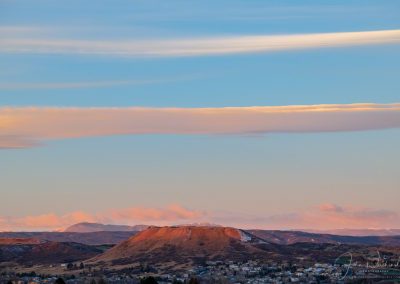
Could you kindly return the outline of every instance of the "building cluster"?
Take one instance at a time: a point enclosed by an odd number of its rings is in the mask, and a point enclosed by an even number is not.
[[[149,267],[146,271],[134,269],[128,269],[123,271],[101,270],[82,273],[78,275],[70,274],[62,276],[63,280],[66,284],[100,284],[108,283],[113,284],[177,284],[218,283],[222,284],[227,283],[249,284],[274,283],[344,283],[349,280],[362,279],[400,279],[400,270],[396,268],[379,267],[375,267],[357,264],[351,266],[343,265],[320,263],[309,265],[300,265],[284,263],[271,263],[267,264],[254,261],[243,262],[225,261],[208,261],[204,264],[196,267],[188,271],[164,273],[158,273],[156,269]],[[1,274],[1,284],[31,284],[56,283],[58,277],[50,276],[38,276],[31,273],[22,275],[8,274]],[[152,281],[148,281],[151,277]]]

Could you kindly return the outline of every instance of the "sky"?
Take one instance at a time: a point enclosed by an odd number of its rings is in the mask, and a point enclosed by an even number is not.
[[[205,222],[245,228],[289,229],[400,228],[400,149],[400,3],[395,0],[269,1],[223,0],[219,1],[137,0],[90,1],[0,0],[0,230],[60,230],[74,223],[86,221],[116,224],[143,224],[166,225]]]

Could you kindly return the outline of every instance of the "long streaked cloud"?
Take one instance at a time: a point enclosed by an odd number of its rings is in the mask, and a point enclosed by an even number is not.
[[[28,107],[22,108],[0,107],[0,148],[20,148],[32,146],[45,141],[50,140],[71,138],[135,134],[250,134],[273,133],[297,133],[320,132],[374,130],[400,127],[400,104],[359,104],[325,105],[279,106],[204,108],[62,108]]]
[[[76,89],[99,88],[103,88],[119,86],[147,85],[148,84],[156,84],[188,80],[192,79],[189,77],[180,77],[182,78],[177,78],[153,80],[115,80],[93,81],[71,82],[60,82],[26,83],[10,83],[0,82],[0,90],[41,90],[64,89]]]
[[[376,31],[344,32],[309,34],[275,35],[239,36],[206,38],[137,40],[82,40],[66,39],[44,38],[4,38],[0,39],[0,52],[7,53],[31,53],[64,54],[110,55],[127,56],[169,56],[173,57],[182,56],[198,56],[243,53],[270,52],[317,48],[352,46],[364,45],[381,44],[400,43],[400,30],[382,30]]]
[[[112,209],[108,209],[100,212],[90,213],[83,211],[74,211],[69,213],[63,214],[48,213],[36,215],[31,215],[20,217],[5,217],[0,216],[0,231],[27,230],[59,230],[76,223],[85,222],[94,222],[118,224],[137,224],[141,223],[156,224],[160,225],[195,221],[204,218],[208,214],[205,212],[188,209],[178,204],[173,204],[168,206],[159,208],[143,207],[144,206],[126,208]]]

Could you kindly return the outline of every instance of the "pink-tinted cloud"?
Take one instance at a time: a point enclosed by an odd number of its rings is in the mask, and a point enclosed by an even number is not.
[[[39,143],[30,139],[29,139],[15,135],[8,136],[6,135],[0,135],[0,149],[17,149],[34,147],[39,145]]]
[[[42,215],[32,216],[28,216],[18,219],[18,223],[25,225],[25,226],[35,228],[35,227],[44,228],[56,228],[63,227],[68,224],[81,222],[85,221],[88,222],[92,222],[96,219],[91,215],[87,213],[80,211],[76,211],[60,216],[51,213]]]
[[[319,230],[342,229],[371,229],[400,228],[400,220],[398,212],[382,209],[376,209],[352,206],[341,206],[330,203],[326,203],[297,212],[284,212],[280,214],[265,216],[264,214],[257,216],[235,212],[206,211],[192,210],[185,208],[180,205],[172,205],[161,208],[135,207],[118,209],[110,209],[92,214],[85,212],[77,211],[62,215],[58,215],[53,213],[16,218],[0,216],[0,231],[13,230],[59,230],[79,222],[92,222],[133,225],[138,224],[163,225],[170,225],[194,223],[207,223],[244,228],[285,229],[304,229]]]
[[[382,30],[378,31],[346,32],[311,34],[273,35],[220,37],[206,38],[179,39],[159,40],[161,39],[146,40],[85,40],[42,38],[14,38],[6,37],[0,38],[0,52],[21,53],[73,54],[86,55],[84,54],[107,56],[151,56],[164,57],[221,55],[228,54],[266,52],[286,51],[303,49],[350,46],[396,43],[400,43],[400,30]]]
[[[284,212],[280,214],[265,216],[256,216],[227,212],[222,212],[211,214],[214,222],[234,226],[245,228],[283,229],[311,229],[316,230],[339,229],[349,228],[354,229],[359,229],[374,228],[378,229],[391,228],[400,228],[400,217],[398,212],[384,209],[376,209],[352,206],[340,206],[336,204],[328,203],[324,204],[296,212]]]
[[[96,221],[96,217],[84,212],[80,211],[77,211],[62,215],[59,215],[52,213],[20,217],[0,217],[0,231],[15,230],[58,230],[62,228],[71,224],[82,222],[92,222]]]
[[[344,212],[344,209],[340,206],[335,204],[329,203],[323,203],[318,206],[320,211],[325,212],[331,212],[340,213]]]
[[[59,215],[52,213],[21,217],[0,217],[0,231],[15,230],[59,230],[76,223],[85,222],[114,223],[112,224],[134,224],[143,223],[163,225],[164,224],[173,224],[183,222],[195,222],[206,216],[205,212],[187,209],[179,205],[175,204],[162,208],[132,207],[131,208],[113,209],[107,210],[93,214],[81,211],[75,211],[67,214]]]
[[[168,222],[172,221],[174,222],[180,220],[196,220],[201,217],[202,217],[204,213],[197,211],[189,210],[179,205],[171,205],[167,207],[162,209],[158,208],[151,208],[137,207],[124,209],[110,210],[110,216],[112,220],[120,220],[125,222],[131,220],[145,221],[154,222]]]
[[[345,207],[334,204],[327,203],[319,206],[319,210],[316,212],[312,211],[306,214],[304,217],[314,221],[322,227],[324,225],[327,229],[340,228],[375,228],[400,227],[399,215],[394,211],[383,209],[375,209],[352,206],[347,206]]]
[[[383,129],[400,127],[400,104],[351,104],[347,105],[314,105],[292,106],[252,107],[198,108],[33,108],[0,108],[0,148],[28,147],[47,140],[113,135],[136,134],[248,134],[285,132],[283,133],[310,132],[353,131]]]

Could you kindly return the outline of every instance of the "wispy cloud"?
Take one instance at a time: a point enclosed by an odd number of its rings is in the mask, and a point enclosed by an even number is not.
[[[192,78],[188,76],[187,77],[153,80],[112,80],[96,81],[74,82],[55,82],[33,83],[4,83],[0,82],[0,90],[35,90],[58,89],[76,89],[99,88],[103,88],[121,86],[145,85],[150,84],[157,84],[188,80]]]
[[[35,107],[17,108],[8,107],[0,108],[0,148],[17,148],[31,146],[48,140],[72,138],[115,135],[138,134],[224,134],[291,133],[350,131],[372,130],[394,128],[400,128],[400,104],[349,104],[347,105],[319,105],[285,106],[237,107],[213,108],[50,108],[39,108]]]
[[[336,47],[379,44],[400,43],[400,30],[382,30],[378,31],[345,32],[310,34],[241,36],[185,39],[123,40],[85,40],[42,38],[4,38],[0,39],[0,52],[7,53],[35,53],[58,54],[77,54],[100,55],[135,56],[169,56],[173,57],[182,56],[194,56],[217,55],[241,53],[272,52],[316,48]]]
[[[34,147],[39,145],[39,143],[28,138],[21,137],[17,135],[1,135],[0,133],[0,149],[17,149]],[[1,123],[1,117],[0,119],[0,125]]]

